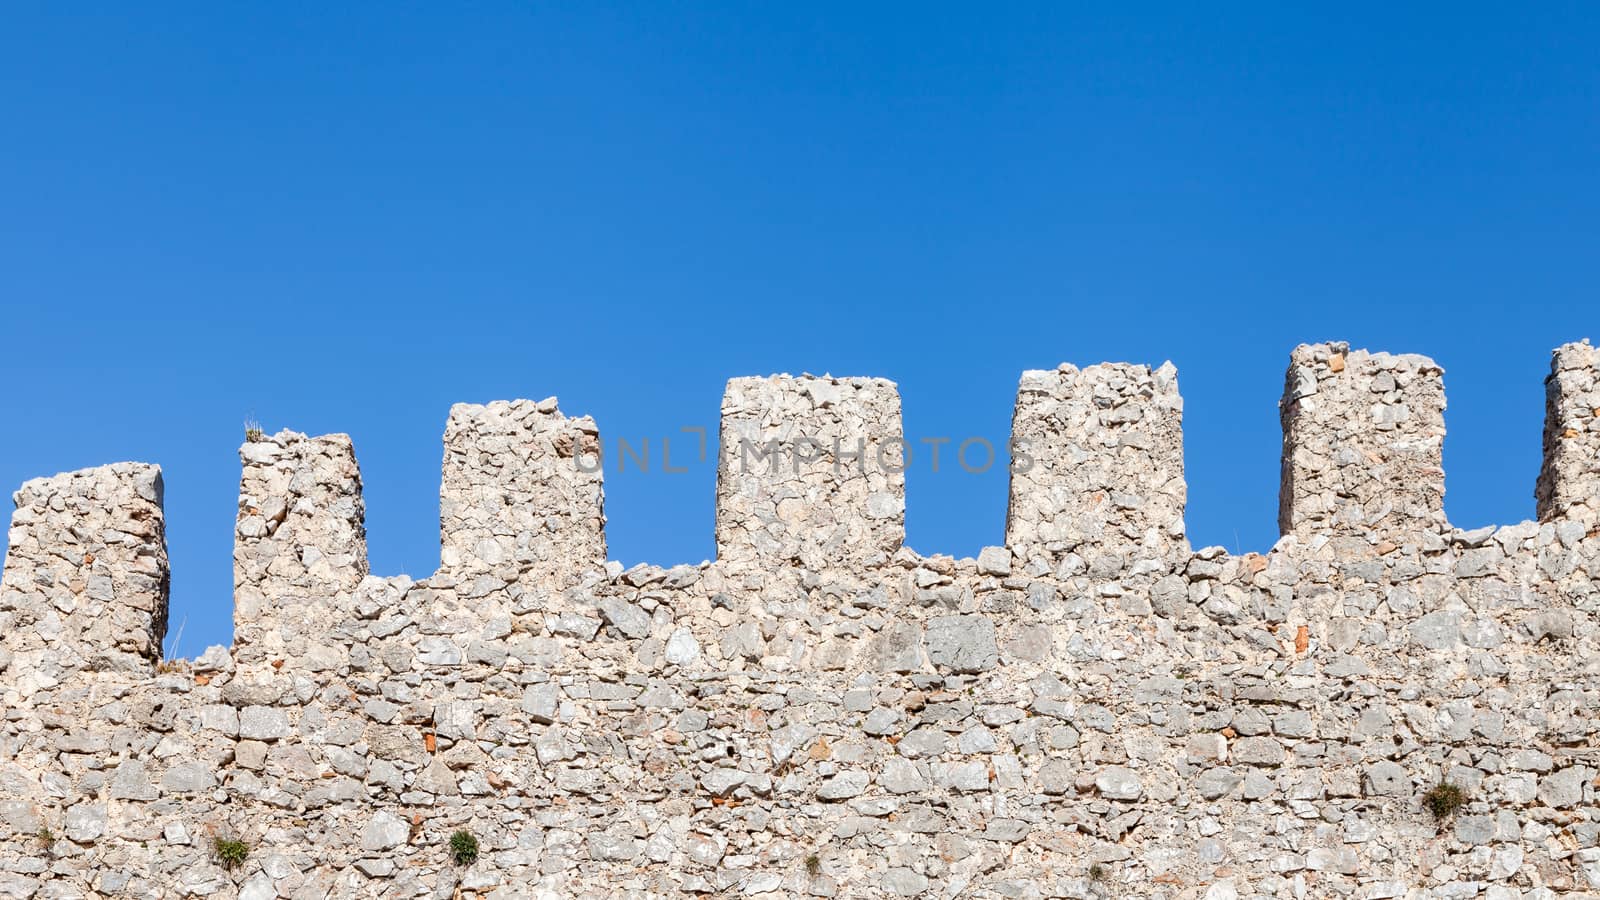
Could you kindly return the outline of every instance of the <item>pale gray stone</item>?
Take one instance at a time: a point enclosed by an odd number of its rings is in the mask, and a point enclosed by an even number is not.
[[[1600,353],[1587,343],[1558,350],[1548,379],[1537,521],[1459,532],[1442,515],[1442,372],[1430,360],[1327,343],[1295,348],[1283,403],[1282,539],[1265,554],[1192,547],[1184,525],[1183,405],[1172,366],[1065,366],[1023,375],[1016,399],[1006,543],[967,558],[920,554],[904,544],[904,477],[875,465],[901,427],[897,392],[883,380],[798,376],[734,380],[725,396],[714,563],[665,567],[606,562],[600,431],[547,398],[451,409],[440,486],[440,568],[423,581],[369,574],[359,468],[348,436],[251,435],[244,446],[234,535],[235,644],[157,666],[171,631],[159,470],[127,463],[27,481],[15,494],[1,589],[0,896],[478,896],[569,895],[1094,897],[1151,885],[1208,900],[1254,896],[1539,900],[1600,885],[1600,828],[1593,819],[1594,575],[1600,571]],[[1448,822],[1434,823],[1415,795],[1441,778],[1463,786],[1471,801]],[[245,866],[226,872],[213,856],[212,834],[237,835],[251,846]],[[737,454],[744,442],[777,440],[775,465],[740,473]],[[444,843],[462,828],[482,842],[472,865],[447,863]],[[673,437],[673,461],[696,458],[693,433]]]
[[[1011,552],[1005,547],[990,546],[981,549],[977,558],[978,570],[980,574],[999,576],[1007,576],[1011,574],[1012,564]]]
[[[384,809],[374,814],[363,828],[361,836],[361,848],[368,852],[388,850],[405,843],[409,838],[411,829],[409,823],[388,810]]]
[[[81,803],[67,809],[64,819],[64,830],[67,837],[76,843],[83,844],[94,842],[105,833],[107,825],[107,814],[105,805],[100,803]]]
[[[1114,766],[1103,769],[1096,774],[1095,781],[1096,788],[1101,795],[1110,799],[1125,800],[1137,800],[1143,792],[1142,783],[1136,772],[1124,767]]]
[[[879,671],[890,672],[914,672],[922,668],[923,631],[919,623],[899,621],[886,624],[879,633],[875,643],[875,656]]]
[[[965,792],[986,791],[990,789],[990,781],[988,768],[983,762],[971,762],[936,765],[936,780],[939,785],[948,789]]]
[[[1243,776],[1231,769],[1218,767],[1205,770],[1196,778],[1195,787],[1203,799],[1214,800],[1228,795],[1243,782]]]
[[[928,890],[930,884],[927,877],[905,867],[894,867],[886,871],[882,880],[882,887],[885,892],[894,896],[909,897],[918,896]]]
[[[552,724],[558,715],[561,693],[559,686],[550,682],[530,686],[524,690],[521,705],[521,709],[528,714],[530,720],[539,724]]]
[[[665,657],[668,662],[677,665],[687,665],[693,663],[699,658],[701,651],[700,647],[692,632],[687,628],[680,627],[673,632],[666,644]]]
[[[240,711],[239,720],[239,736],[243,739],[250,740],[271,741],[286,738],[292,733],[286,712],[281,709],[263,706],[249,706]]]
[[[747,780],[747,774],[738,770],[718,767],[713,769],[701,777],[701,785],[710,795],[718,797],[726,797]]]
[[[817,789],[817,795],[820,799],[834,801],[847,799],[858,796],[864,792],[872,780],[868,773],[856,770],[849,770],[841,773],[825,780]]]
[[[606,597],[599,601],[598,606],[606,621],[615,627],[625,636],[632,639],[642,639],[649,636],[651,629],[651,620],[648,614],[636,606],[616,597]]]
[[[1039,770],[1039,788],[1043,793],[1051,795],[1060,795],[1068,793],[1073,787],[1075,780],[1075,770],[1067,761],[1060,759],[1050,759]]]
[[[1547,806],[1560,809],[1576,806],[1583,800],[1584,786],[1593,776],[1592,770],[1578,766],[1571,766],[1556,771],[1540,779],[1538,784],[1537,795],[1540,802]]]
[[[1425,615],[1411,624],[1410,631],[1413,641],[1428,649],[1435,650],[1444,650],[1453,648],[1461,644],[1461,614],[1451,611],[1440,611]]]
[[[421,639],[418,644],[417,660],[427,665],[450,666],[459,665],[463,660],[462,650],[452,641],[444,637],[429,636]]]
[[[877,736],[888,735],[898,733],[901,716],[899,712],[885,707],[877,707],[866,716],[863,722],[862,729],[867,734]]]
[[[946,752],[950,746],[950,738],[941,729],[924,727],[916,729],[905,735],[896,745],[895,749],[900,755],[913,759],[937,756]]]
[[[585,839],[592,859],[603,862],[631,862],[639,856],[642,848],[637,840],[623,836],[616,836],[600,832],[590,832]]]
[[[1252,765],[1279,766],[1286,760],[1286,754],[1282,745],[1275,739],[1268,737],[1248,737],[1234,741],[1231,748],[1232,758],[1239,762]]]
[[[1393,762],[1386,760],[1381,760],[1366,767],[1364,779],[1367,794],[1374,796],[1384,796],[1397,797],[1408,796],[1411,792],[1411,782],[1408,774],[1404,768]]]
[[[891,757],[885,760],[878,780],[885,790],[894,794],[904,794],[922,792],[929,786],[914,762],[896,757]]]
[[[984,616],[963,615],[935,617],[928,622],[926,636],[929,659],[934,665],[948,668],[959,673],[978,673],[994,668],[998,662],[998,649],[996,645],[994,623]]]
[[[1486,844],[1494,840],[1495,826],[1493,818],[1482,815],[1464,815],[1456,818],[1454,828],[1456,838],[1465,844],[1474,845]]]
[[[214,773],[206,764],[197,762],[186,762],[173,765],[162,777],[161,782],[162,790],[175,793],[196,793],[211,790],[217,783]]]

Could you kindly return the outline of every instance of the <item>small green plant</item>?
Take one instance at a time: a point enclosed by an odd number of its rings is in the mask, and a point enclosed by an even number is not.
[[[1424,794],[1422,798],[1423,805],[1433,816],[1435,820],[1442,823],[1452,816],[1466,804],[1467,798],[1464,790],[1459,786],[1447,780],[1443,780]]]
[[[475,836],[466,830],[460,830],[451,835],[449,842],[450,856],[457,865],[464,866],[470,865],[478,859],[479,853],[479,843]]]
[[[813,853],[807,856],[805,860],[806,869],[811,878],[817,878],[821,873],[821,861],[818,855]]]
[[[241,840],[218,836],[213,838],[213,851],[219,863],[224,869],[232,870],[242,865],[249,855],[249,846]]]
[[[52,849],[57,840],[55,833],[46,825],[41,825],[36,834],[36,838],[40,844],[42,849],[48,852]]]
[[[1104,866],[1099,863],[1092,863],[1088,869],[1088,878],[1094,882],[1100,882],[1104,880],[1107,874]]]
[[[263,439],[263,431],[259,423],[252,419],[246,419],[244,424],[246,440],[250,442],[255,442]]]

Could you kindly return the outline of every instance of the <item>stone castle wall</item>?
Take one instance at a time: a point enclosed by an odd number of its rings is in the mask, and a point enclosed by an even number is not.
[[[422,581],[368,574],[359,470],[347,436],[255,435],[244,445],[235,555],[235,643],[180,666],[161,661],[168,583],[158,468],[126,463],[27,482],[18,492],[0,593],[0,897],[601,897],[1524,898],[1600,896],[1600,352],[1579,343],[1554,353],[1535,522],[1461,532],[1443,516],[1443,371],[1429,360],[1322,344],[1295,349],[1285,384],[1281,539],[1266,556],[1188,547],[1179,396],[1173,367],[1107,365],[1024,373],[1017,400],[1007,541],[970,559],[920,555],[905,547],[899,399],[885,380],[779,377],[730,381],[723,405],[714,563],[663,568],[606,563],[598,429],[544,401],[453,407],[444,439],[440,570]],[[1461,787],[1465,805],[1437,822],[1423,799],[1441,781]],[[481,847],[475,863],[451,860],[449,838],[464,829]],[[242,841],[247,858],[227,868],[215,840]]]

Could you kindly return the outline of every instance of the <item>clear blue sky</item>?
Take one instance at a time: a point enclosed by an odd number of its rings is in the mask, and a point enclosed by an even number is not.
[[[726,378],[779,371],[882,375],[900,382],[908,436],[1006,436],[1018,372],[1068,362],[1174,360],[1184,393],[1192,542],[1263,551],[1276,539],[1281,373],[1294,343],[1328,339],[1435,356],[1448,371],[1448,514],[1463,527],[1531,518],[1549,349],[1600,330],[1600,11],[1590,4],[1283,7],[865,4],[463,6],[163,5],[9,4],[0,30],[0,484],[126,458],[159,462],[166,470],[174,627],[185,619],[184,655],[230,638],[231,545],[242,423],[353,435],[364,474],[373,572],[425,576],[436,566],[440,435],[451,402],[559,395],[564,411],[593,414],[607,437],[656,438],[693,424],[713,431]],[[712,464],[678,475],[607,475],[610,553],[627,564],[696,562],[712,555]],[[919,551],[969,555],[1002,539],[1006,477],[914,468],[908,476],[908,542]]]

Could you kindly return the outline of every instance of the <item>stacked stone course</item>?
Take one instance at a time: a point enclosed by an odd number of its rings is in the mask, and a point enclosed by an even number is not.
[[[235,559],[235,643],[177,667],[160,661],[168,584],[158,468],[126,463],[28,482],[18,491],[0,596],[0,897],[654,897],[1469,898],[1539,900],[1600,894],[1600,587],[1600,355],[1585,342],[1555,351],[1534,522],[1462,532],[1443,516],[1443,371],[1429,360],[1319,344],[1295,349],[1285,387],[1281,540],[1265,555],[1189,549],[1183,521],[1182,406],[1173,369],[1113,364],[1023,374],[1012,439],[1032,464],[1013,467],[1006,544],[960,560],[905,548],[899,397],[888,381],[781,376],[731,381],[723,404],[714,563],[666,568],[606,563],[599,435],[592,420],[563,416],[553,400],[453,407],[445,435],[440,570],[422,580],[368,574],[359,471],[347,436],[255,435],[244,445]],[[1422,796],[1444,781],[1464,790],[1463,808],[1436,822]],[[479,841],[476,862],[451,859],[449,836],[464,829]],[[242,841],[244,862],[225,867],[216,839]]]

